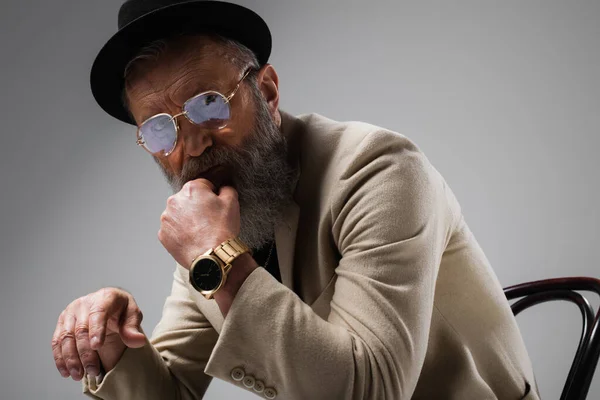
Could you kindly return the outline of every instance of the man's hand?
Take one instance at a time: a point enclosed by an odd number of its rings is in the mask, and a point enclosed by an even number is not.
[[[207,179],[196,179],[185,184],[181,191],[169,197],[167,201],[167,206],[161,217],[161,226],[158,233],[158,238],[165,248],[180,265],[189,269],[194,258],[217,246],[223,242],[239,235],[240,229],[240,215],[237,191],[229,186],[221,187],[218,194],[214,194],[214,185]]]
[[[132,296],[128,293],[122,290],[114,288],[106,288],[74,300],[60,315],[52,340],[52,349],[56,366],[62,376],[66,378],[70,376],[75,380],[80,380],[86,372],[93,376],[98,376],[101,362],[106,372],[110,371],[117,363],[127,347],[137,348],[145,345],[145,336],[141,328],[142,314]]]

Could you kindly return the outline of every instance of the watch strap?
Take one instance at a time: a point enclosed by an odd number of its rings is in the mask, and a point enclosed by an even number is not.
[[[213,254],[216,256],[227,265],[232,263],[236,258],[245,253],[251,251],[238,237],[227,240],[215,248],[213,250]]]

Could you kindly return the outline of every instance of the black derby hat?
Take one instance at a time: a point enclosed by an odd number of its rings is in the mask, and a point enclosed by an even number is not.
[[[226,2],[207,0],[184,1],[180,0],[128,0],[121,6],[118,17],[118,30],[101,49],[92,66],[90,80],[92,92],[98,104],[110,115],[124,122],[135,125],[122,102],[122,94],[124,87],[124,68],[142,48],[155,40],[168,37],[176,33],[213,33],[240,42],[255,53],[261,66],[267,63],[271,50],[271,36],[270,31],[264,20],[254,12],[244,7]]]

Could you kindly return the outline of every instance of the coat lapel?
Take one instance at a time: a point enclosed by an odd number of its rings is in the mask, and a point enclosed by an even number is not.
[[[281,283],[294,291],[294,251],[296,247],[296,233],[298,229],[298,221],[300,214],[300,208],[295,200],[301,173],[300,169],[300,150],[303,134],[304,136],[304,124],[297,118],[283,111],[280,111],[281,119],[281,131],[286,138],[288,149],[288,161],[294,169],[294,175],[292,183],[292,188],[293,198],[286,206],[283,212],[281,220],[275,226],[275,243],[277,247],[277,259],[279,262],[279,271],[281,275]]]
[[[301,174],[300,167],[300,144],[302,139],[304,126],[301,121],[284,111],[280,111],[281,119],[281,130],[285,137],[288,145],[288,161],[294,169],[294,174],[292,185],[293,200],[289,202],[283,212],[281,220],[274,227],[278,261],[279,265],[282,282],[285,286],[293,290],[293,280],[294,254],[296,246],[296,237],[299,219],[300,209],[295,200],[298,183]]]

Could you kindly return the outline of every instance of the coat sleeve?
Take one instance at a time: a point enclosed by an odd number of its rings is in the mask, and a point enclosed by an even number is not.
[[[330,204],[332,238],[341,256],[335,271],[337,278],[328,318],[323,320],[291,290],[276,281],[262,267],[253,271],[236,295],[206,369],[207,374],[233,383],[230,372],[237,367],[260,380],[280,399],[390,399],[409,399],[414,391],[426,354],[437,271],[455,218],[448,205],[444,181],[420,150],[402,135],[386,132],[374,132],[363,139],[341,176]]]
[[[184,279],[187,271],[178,264],[174,277],[171,294],[167,298],[164,305],[162,318],[144,347],[136,349],[127,348],[122,357],[114,368],[106,374],[99,386],[93,378],[83,377],[83,390],[86,395],[94,399],[115,400],[119,399],[140,400],[189,400],[202,398],[212,378],[204,373],[204,369],[217,339],[217,333],[207,319],[203,316],[195,302],[191,299]]]

